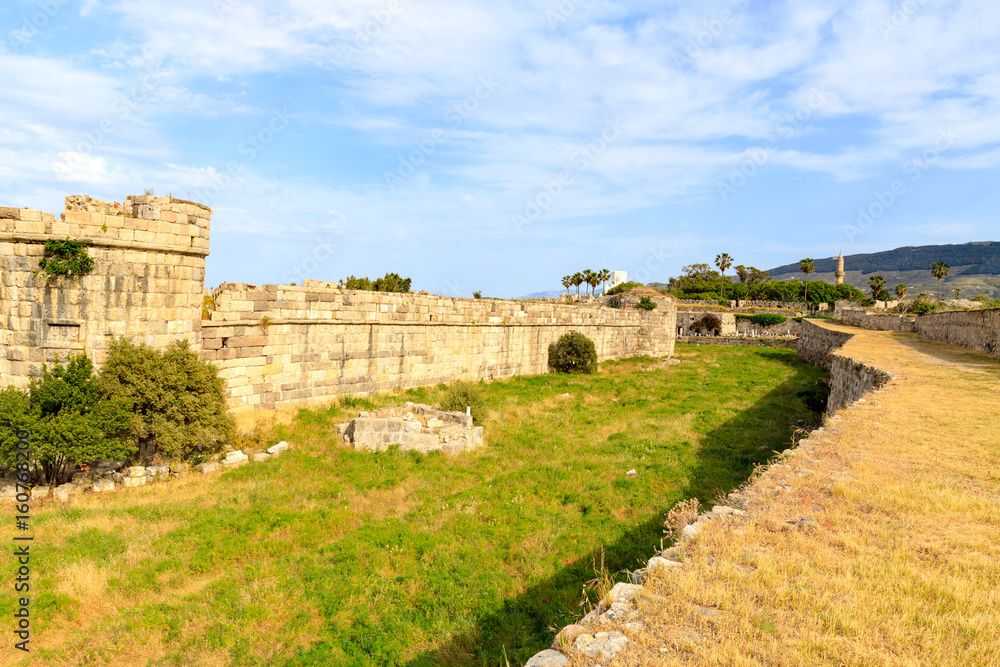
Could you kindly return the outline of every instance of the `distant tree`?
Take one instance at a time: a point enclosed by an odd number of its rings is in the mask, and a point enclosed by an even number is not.
[[[721,293],[723,300],[725,297],[725,271],[732,266],[732,257],[727,253],[721,253],[716,256],[715,261],[716,266],[720,269],[721,275]]]
[[[907,286],[904,284],[900,284],[895,287],[894,292],[898,300],[902,300],[905,299],[907,292]]]
[[[383,278],[379,278],[373,281],[366,277],[356,277],[352,275],[341,282],[343,289],[386,292],[393,292],[406,293],[410,291],[411,285],[411,278],[402,279],[398,273],[386,273]]]
[[[943,279],[948,276],[950,267],[949,263],[939,262],[932,263],[931,268],[931,273],[939,281],[939,301],[941,298],[941,288]]]
[[[473,297],[476,299],[481,299],[482,297],[482,292],[479,290],[473,292]]]
[[[591,294],[594,295],[596,294],[596,286],[600,284],[601,280],[599,271],[591,272],[588,282],[591,288]]]
[[[883,276],[879,275],[869,277],[869,286],[872,294],[872,298],[878,300],[886,300],[885,296],[889,296],[886,290],[886,281]]]
[[[810,274],[816,270],[816,266],[815,261],[811,258],[805,258],[799,261],[799,270],[805,274],[805,299],[808,303],[808,278]]]
[[[954,288],[953,293],[955,298],[958,299],[960,298],[961,290],[960,288]]]
[[[562,284],[568,293],[569,288],[573,285],[573,275],[567,275],[562,278]]]
[[[584,275],[580,272],[575,272],[572,277],[572,283],[577,289],[578,296],[580,292],[580,287],[584,281]]]
[[[600,270],[599,275],[601,280],[602,286],[602,294],[606,294],[606,284],[611,278],[611,272],[606,268]]]
[[[762,283],[770,280],[770,275],[767,271],[763,271],[752,266],[748,267],[743,265],[738,265],[734,267],[739,277],[741,283],[748,285]]]
[[[406,293],[410,292],[411,284],[411,278],[402,279],[398,273],[386,273],[384,277],[375,280],[373,284],[373,290],[381,292],[389,292]]]

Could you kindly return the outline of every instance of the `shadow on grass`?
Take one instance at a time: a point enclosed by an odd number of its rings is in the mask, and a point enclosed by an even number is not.
[[[567,616],[581,610],[566,609],[563,602],[569,590],[578,596],[584,582],[595,577],[593,564],[603,561],[608,572],[619,573],[617,580],[624,581],[626,572],[643,566],[661,541],[664,516],[669,507],[666,503],[658,513],[628,531],[616,542],[584,556],[564,567],[554,576],[538,583],[516,598],[508,599],[501,610],[477,619],[475,630],[456,637],[439,648],[423,653],[408,663],[407,667],[487,665],[504,667],[504,651],[512,667],[523,665],[533,654],[549,646],[553,637],[552,629],[573,621]],[[783,416],[792,412],[787,404],[789,396],[810,383],[815,371],[785,352],[765,350],[760,354],[794,369],[793,376],[753,405],[704,436],[697,464],[692,471],[689,484],[679,491],[683,498],[697,497],[705,504],[746,482],[755,464],[764,462],[775,452],[786,448],[790,441],[789,423]]]

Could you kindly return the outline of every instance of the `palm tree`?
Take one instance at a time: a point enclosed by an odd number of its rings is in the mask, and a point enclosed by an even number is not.
[[[873,299],[878,300],[880,295],[885,291],[886,283],[885,279],[880,275],[876,275],[869,278],[869,284],[872,294]]]
[[[583,274],[579,272],[575,272],[572,277],[572,283],[577,289],[577,293],[579,296],[580,290],[579,289],[581,284],[584,282]]]
[[[931,265],[931,273],[939,281],[939,302],[941,299],[941,290],[942,280],[949,275],[950,265],[943,262],[936,262]]]
[[[960,288],[956,288],[952,291],[956,299],[960,299],[961,290]]]
[[[812,258],[805,258],[799,261],[799,268],[801,272],[805,273],[805,299],[808,303],[808,276],[817,269],[815,262]]]
[[[899,301],[905,299],[907,292],[907,286],[904,284],[900,284],[895,287],[894,291],[896,296]]]
[[[602,285],[602,294],[606,293],[606,284],[611,278],[611,272],[606,268],[599,271],[599,274]]]
[[[592,287],[594,283],[593,280],[594,276],[594,272],[589,269],[583,270],[583,282],[588,285]]]
[[[725,299],[725,271],[732,266],[733,258],[727,253],[721,253],[716,256],[715,261],[716,266],[720,269],[721,275],[721,290],[722,298]]]
[[[569,288],[573,283],[573,276],[567,275],[562,278],[562,284],[568,293]]]

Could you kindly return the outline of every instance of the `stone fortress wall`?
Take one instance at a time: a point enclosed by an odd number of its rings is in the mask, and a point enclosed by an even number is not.
[[[645,354],[664,356],[673,354],[676,311],[673,298],[662,298],[656,310],[618,309],[596,304],[574,304],[439,297],[431,295],[383,293],[337,289],[336,284],[307,279],[304,286],[224,284],[213,290],[216,309],[202,327],[204,356],[221,368],[234,407],[271,407],[347,393],[361,394],[461,380],[481,380],[548,372],[548,346],[568,331],[579,331],[595,342],[599,360]]]
[[[66,197],[66,210],[58,217],[38,210],[0,207],[0,386],[26,387],[31,377],[40,375],[42,365],[84,350],[100,364],[110,341],[119,334],[159,347],[175,339],[185,339],[199,347],[205,259],[208,254],[210,209],[202,205],[168,197],[130,196],[122,203],[105,202],[84,196]],[[59,277],[47,282],[45,274],[36,274],[46,241],[68,239],[88,242],[88,253],[95,261],[94,271],[82,277]]]
[[[527,301],[482,300],[341,290],[331,283],[308,280],[304,286],[224,284],[212,291],[216,304],[210,320],[202,320],[205,257],[209,254],[210,208],[170,197],[132,196],[120,204],[71,195],[60,217],[35,210],[0,207],[0,387],[24,387],[41,373],[42,365],[84,351],[99,364],[104,360],[109,343],[119,334],[158,348],[183,338],[221,370],[231,407],[267,408],[348,393],[360,394],[464,379],[477,380],[547,372],[547,346],[568,331],[578,331],[594,340],[600,360],[643,354],[672,355],[676,328],[676,301],[671,297],[658,298],[656,310]],[[44,274],[36,275],[46,239],[85,241],[96,268],[83,277],[59,277],[47,284]]]

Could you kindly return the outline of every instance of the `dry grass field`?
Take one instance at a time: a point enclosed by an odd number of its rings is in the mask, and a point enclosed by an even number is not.
[[[841,413],[802,450],[756,481],[747,517],[737,522],[711,522],[684,555],[685,568],[652,576],[639,607],[648,629],[633,636],[627,650],[611,661],[574,658],[573,667],[602,663],[605,667],[691,665],[936,665],[974,667],[1000,665],[1000,360],[898,332],[861,332],[843,348],[845,353],[898,375],[885,389]],[[788,522],[805,518],[815,521],[804,528]]]

